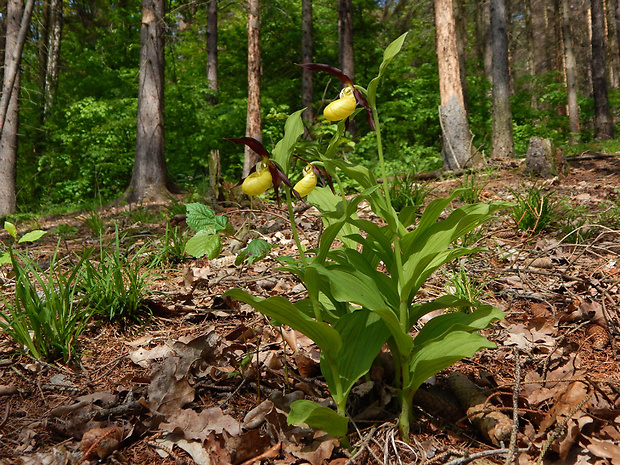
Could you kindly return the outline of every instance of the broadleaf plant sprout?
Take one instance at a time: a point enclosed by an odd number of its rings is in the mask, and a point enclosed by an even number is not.
[[[386,342],[389,346],[397,373],[395,385],[400,403],[399,428],[402,439],[409,440],[413,395],[425,380],[463,358],[472,356],[478,350],[495,346],[477,332],[504,316],[500,309],[447,294],[433,300],[422,300],[418,293],[429,276],[441,266],[459,257],[481,251],[476,247],[459,247],[456,243],[461,237],[491,219],[498,210],[508,207],[507,203],[478,203],[459,207],[440,221],[440,216],[459,192],[433,200],[418,220],[417,207],[405,207],[398,214],[392,206],[387,186],[378,184],[376,176],[366,167],[348,162],[338,156],[338,147],[346,130],[348,119],[355,117],[357,104],[364,108],[371,130],[375,133],[382,178],[387,180],[376,101],[377,87],[391,61],[401,49],[406,38],[404,34],[386,48],[378,75],[364,88],[355,84],[338,69],[322,64],[300,65],[317,72],[326,72],[338,78],[345,86],[338,99],[325,108],[326,119],[336,124],[335,132],[326,150],[310,163],[306,161],[303,177],[291,190],[296,197],[307,195],[308,201],[320,210],[325,227],[317,248],[306,252],[299,240],[293,215],[291,192],[285,190],[293,235],[299,250],[299,260],[291,259],[284,268],[297,276],[307,289],[307,297],[294,302],[278,296],[261,299],[239,289],[229,290],[226,295],[249,304],[278,323],[287,325],[303,333],[314,341],[321,351],[321,369],[336,406],[336,410],[305,400],[293,402],[288,419],[289,423],[304,423],[323,430],[346,443],[348,429],[347,398],[355,383],[368,372]],[[300,110],[291,115],[285,124],[284,137],[275,147],[271,156],[253,140],[233,139],[249,146],[287,177],[296,144],[304,129]],[[415,334],[410,334],[420,318],[431,311],[450,308],[471,308],[470,312],[447,312],[430,320]],[[358,204],[366,201],[382,222],[377,223],[357,217]],[[359,194],[346,198],[339,177],[343,174],[359,186]],[[270,167],[274,189],[277,179],[284,179]],[[316,178],[327,181],[328,187],[316,187]],[[332,178],[338,186],[338,195],[332,188]],[[334,248],[336,238],[343,244]],[[259,178],[266,169],[260,166]]]

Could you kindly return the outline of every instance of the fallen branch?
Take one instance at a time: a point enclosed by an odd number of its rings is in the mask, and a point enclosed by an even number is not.
[[[16,394],[18,391],[17,386],[13,384],[9,385],[0,385],[0,396]]]
[[[471,381],[463,374],[459,372],[453,372],[448,379],[450,387],[467,413],[467,416],[470,420],[480,431],[486,439],[496,446],[500,446],[500,444],[509,440],[512,432],[512,422],[510,418],[498,410],[487,404],[487,396]]]

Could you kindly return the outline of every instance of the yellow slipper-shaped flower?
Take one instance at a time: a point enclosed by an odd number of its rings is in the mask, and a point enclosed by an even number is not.
[[[256,166],[256,171],[248,175],[242,183],[242,191],[247,195],[253,196],[263,194],[272,184],[272,176],[267,164],[263,159]]]
[[[340,93],[340,98],[330,103],[324,110],[324,115],[326,119],[332,122],[335,122],[343,120],[350,116],[356,108],[357,103],[352,86],[346,86]]]
[[[303,171],[304,176],[300,181],[295,184],[294,189],[302,198],[307,195],[316,187],[317,181],[317,177],[312,164],[307,164]]]

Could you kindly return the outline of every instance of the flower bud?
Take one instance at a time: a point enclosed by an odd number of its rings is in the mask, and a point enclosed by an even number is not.
[[[293,189],[302,197],[307,195],[316,187],[317,181],[317,177],[314,171],[314,168],[312,164],[308,164],[303,171],[304,175],[302,179],[298,182],[296,184]]]
[[[242,191],[247,195],[253,196],[262,194],[272,185],[272,176],[266,161],[262,159],[256,166],[256,171],[248,175],[242,183]]]
[[[324,115],[327,120],[334,122],[344,120],[352,114],[356,107],[357,103],[352,86],[346,86],[340,93],[340,98],[330,103],[324,110]]]

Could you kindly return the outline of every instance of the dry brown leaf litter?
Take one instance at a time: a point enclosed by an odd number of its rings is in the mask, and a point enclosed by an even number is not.
[[[320,374],[316,349],[306,337],[289,329],[281,332],[249,307],[227,303],[219,297],[228,287],[241,286],[260,296],[285,295],[295,299],[303,295],[304,288],[285,273],[274,270],[277,264],[272,258],[248,267],[236,268],[227,257],[212,261],[189,260],[153,281],[152,289],[163,294],[150,296],[148,303],[155,316],[147,327],[121,333],[115,325],[94,327],[82,337],[81,369],[44,364],[14,353],[16,349],[6,337],[0,337],[0,463],[67,463],[330,464],[463,463],[476,457],[475,463],[504,463],[512,457],[517,463],[620,464],[620,377],[617,352],[619,320],[620,232],[608,229],[583,244],[568,244],[552,232],[533,237],[517,234],[506,216],[492,225],[480,242],[489,250],[466,263],[468,272],[486,280],[487,300],[505,310],[508,318],[484,334],[499,345],[448,370],[426,384],[416,396],[418,419],[408,444],[399,440],[395,426],[394,392],[387,383],[394,373],[386,356],[351,393],[351,451],[321,433],[286,424],[286,412],[291,402],[302,397],[329,403],[329,396]],[[551,180],[546,187],[596,213],[603,200],[618,199],[620,161],[615,159],[587,161],[574,166],[568,177]],[[253,223],[282,255],[294,253],[291,235],[281,214],[267,204],[265,213],[254,213]],[[509,198],[510,190],[531,182],[506,166],[491,176],[482,194],[485,201]],[[71,251],[88,242],[97,243],[77,219],[60,217],[40,220],[36,227],[51,229],[63,222],[81,228],[77,237],[62,244]],[[298,214],[303,240],[309,246],[317,242],[320,220],[312,208]],[[456,402],[448,380],[452,375],[475,383],[473,404]],[[488,427],[475,428],[479,416],[502,418],[501,434],[491,439]],[[422,292],[428,297],[446,291],[445,273],[438,273]],[[57,239],[50,237],[30,250],[43,261],[52,254]],[[435,196],[453,189],[457,181],[435,181]],[[227,211],[236,224],[246,221],[247,212]],[[133,225],[160,235],[165,225]],[[107,210],[108,221],[121,217],[122,211]],[[3,285],[10,289],[10,279],[3,268]]]

